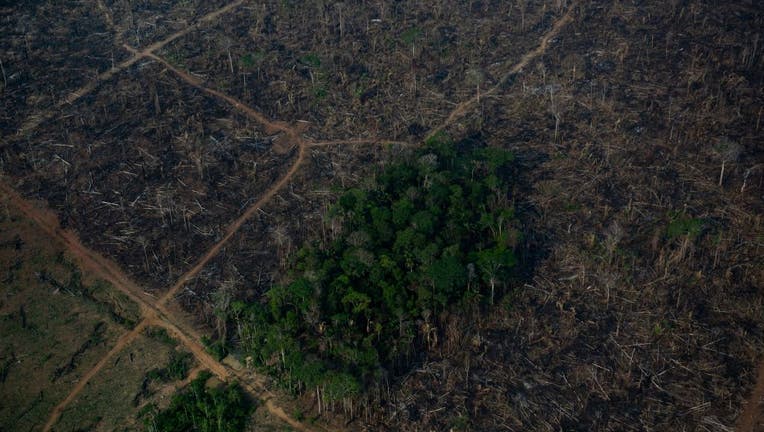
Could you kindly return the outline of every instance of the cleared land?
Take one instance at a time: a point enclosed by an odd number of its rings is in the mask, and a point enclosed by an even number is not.
[[[2,55],[2,91],[0,97],[0,147],[30,118],[52,109],[67,98],[70,94],[91,81],[99,74],[107,71],[127,58],[127,51],[111,43],[114,33],[98,10],[84,2],[74,2],[64,7],[53,2],[42,2],[30,1],[0,4],[0,51]],[[62,114],[56,108],[56,114]]]
[[[375,6],[354,2],[330,5],[319,2],[281,2],[243,7],[221,19],[218,25],[190,34],[167,45],[159,54],[174,64],[195,74],[212,87],[227,93],[275,118],[305,120],[314,124],[308,135],[322,139],[381,136],[390,139],[421,139],[430,128],[446,119],[456,104],[499,81],[510,63],[535,46],[538,39],[559,16],[560,10],[537,4],[519,9],[508,1],[482,5],[459,2],[430,5],[379,4]]]
[[[368,182],[376,172],[397,154],[406,150],[396,145],[360,145],[352,146],[334,145],[310,150],[303,165],[284,189],[277,194],[242,226],[240,230],[212,260],[192,279],[187,282],[177,296],[178,303],[189,312],[193,312],[200,324],[209,324],[218,334],[226,329],[214,315],[221,303],[233,300],[257,301],[274,283],[279,282],[288,268],[291,256],[301,247],[304,239],[314,239],[331,236],[339,227],[324,215],[344,188],[358,186]],[[238,334],[230,334],[236,342]],[[299,218],[291,217],[299,213]]]
[[[156,333],[160,328],[148,328],[91,381],[83,392],[66,407],[52,431],[88,430],[101,431],[124,430],[143,430],[143,425],[137,415],[147,404],[154,403],[161,407],[168,405],[171,394],[167,394],[163,389],[174,390],[173,382],[183,381],[193,366],[193,357],[176,349],[177,343],[165,333]],[[184,374],[176,364],[176,375],[170,375],[167,369],[172,363],[174,354],[176,363],[185,359]]]
[[[535,268],[511,302],[511,310],[498,310],[473,322],[457,317],[446,326],[443,351],[402,381],[380,422],[393,430],[438,425],[441,429],[458,425],[486,430],[509,428],[613,430],[733,429],[741,418],[742,408],[759,402],[745,399],[755,384],[762,352],[764,278],[762,208],[761,56],[752,56],[750,42],[763,15],[741,3],[720,9],[702,1],[668,7],[656,3],[637,6],[592,2],[575,7],[573,19],[542,57],[513,79],[513,85],[480,103],[480,108],[445,130],[454,137],[469,137],[511,149],[518,157],[518,173],[523,179],[516,203],[531,230],[524,248]],[[751,421],[742,430],[754,430]]]
[[[0,300],[0,397],[4,402],[0,408],[0,424],[4,429],[17,430],[39,429],[53,406],[66,396],[71,387],[109,350],[119,336],[129,330],[140,317],[140,311],[136,305],[108,284],[82,272],[70,259],[64,248],[52,243],[46,236],[40,234],[36,226],[24,218],[3,200],[0,204],[0,268],[2,272],[2,296]]]
[[[384,140],[415,144],[441,130],[457,145],[488,144],[515,152],[518,187],[510,194],[526,232],[518,251],[524,269],[512,295],[478,315],[454,311],[439,322],[436,343],[424,351],[425,361],[403,377],[391,377],[366,399],[324,410],[317,422],[376,430],[647,429],[753,430],[762,422],[759,364],[764,354],[764,260],[762,132],[762,10],[749,2],[690,1],[629,4],[605,2],[441,2],[407,5],[283,2],[84,2],[61,8],[40,1],[0,7],[3,86],[0,95],[0,168],[6,181],[29,198],[43,199],[87,246],[107,256],[142,286],[130,282],[118,267],[97,266],[126,293],[139,297],[149,323],[163,324],[220,377],[237,377],[266,402],[255,418],[272,416],[307,431],[298,419],[316,420],[316,397],[302,393],[292,409],[262,390],[263,378],[204,357],[197,340],[200,332],[237,342],[235,317],[222,321],[211,312],[232,300],[257,301],[265,288],[284,277],[291,254],[305,241],[321,237],[334,228],[322,215],[335,196],[332,188],[363,184],[385,159]],[[9,399],[31,410],[6,424],[40,425],[58,401],[66,424],[116,394],[110,383],[133,344],[112,353],[99,337],[117,341],[128,309],[102,306],[107,287],[57,313],[80,311],[75,321],[50,322],[49,331],[84,335],[66,346],[88,348],[71,375],[94,377],[68,391],[50,384],[44,399],[31,393]],[[3,297],[3,336],[33,340],[45,298],[18,288]],[[43,291],[70,285],[71,267],[50,268],[53,279],[29,276],[37,249],[17,249],[13,235],[2,252],[9,275]],[[4,390],[22,367],[15,342],[2,347]],[[30,357],[66,359],[66,349],[51,353],[35,341],[28,350]],[[186,312],[200,312],[201,332],[172,303],[177,295]],[[78,424],[101,427],[121,420],[96,414]],[[144,290],[165,295],[157,301],[139,293]],[[74,243],[78,255],[97,256]],[[51,223],[46,233],[61,237]]]
[[[184,84],[149,59],[118,74],[70,107],[70,114],[42,125],[27,136],[10,141],[1,157],[4,171],[15,178],[14,186],[28,196],[45,200],[60,216],[62,226],[74,228],[88,245],[116,261],[139,281],[156,290],[167,286],[218,238],[231,216],[239,213],[288,168],[291,155],[277,155],[271,151],[273,136],[265,136],[253,122],[210,97]]]

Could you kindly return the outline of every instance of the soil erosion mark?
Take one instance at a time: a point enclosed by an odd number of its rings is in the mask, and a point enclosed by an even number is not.
[[[193,24],[177,32],[170,35],[164,39],[146,47],[141,53],[142,55],[146,55],[162,48],[173,41],[199,28],[203,24],[215,20],[220,16],[236,8],[244,3],[244,0],[237,0],[221,8],[208,13],[201,17]]]

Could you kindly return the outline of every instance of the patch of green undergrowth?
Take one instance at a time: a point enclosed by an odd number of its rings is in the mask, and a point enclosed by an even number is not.
[[[238,384],[223,384],[213,387],[209,387],[205,384],[212,375],[205,371],[192,381],[188,387],[174,395],[169,407],[160,411],[155,404],[151,404],[144,407],[139,415],[143,420],[147,432],[184,432],[188,431],[205,432],[237,432],[245,430],[250,415],[254,408],[253,404],[247,399],[243,390]]]
[[[704,220],[699,218],[695,218],[682,214],[674,214],[666,230],[666,234],[669,239],[678,238],[678,237],[687,236],[694,239],[703,232],[704,224]]]

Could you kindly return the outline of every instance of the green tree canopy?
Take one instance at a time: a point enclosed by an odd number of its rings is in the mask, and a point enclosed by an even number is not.
[[[456,143],[438,137],[401,162],[393,164],[379,174],[373,187],[349,190],[340,196],[331,213],[344,227],[339,236],[328,244],[309,243],[296,255],[291,283],[274,287],[266,294],[267,306],[256,304],[248,311],[237,310],[242,336],[242,345],[260,366],[298,388],[322,385],[328,398],[354,396],[369,382],[380,376],[381,368],[404,364],[409,354],[418,349],[416,340],[423,340],[417,320],[429,319],[467,299],[483,298],[490,304],[498,291],[502,290],[516,262],[513,250],[517,235],[516,222],[509,198],[511,154],[501,149]]]

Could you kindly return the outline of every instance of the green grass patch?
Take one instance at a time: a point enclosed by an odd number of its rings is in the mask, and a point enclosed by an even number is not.
[[[53,431],[67,431],[86,430],[93,425],[98,425],[94,430],[123,431],[137,415],[139,406],[148,403],[160,403],[161,392],[157,392],[165,383],[160,380],[153,381],[147,377],[147,372],[159,365],[166,365],[165,370],[175,362],[186,362],[185,356],[159,341],[149,338],[142,334],[124,349],[90,380],[87,386],[65,410],[59,421],[54,427]],[[165,371],[168,377],[169,382],[169,372]]]
[[[49,239],[41,234],[39,228],[27,220],[15,217],[10,208],[11,216],[0,219],[0,330],[0,405],[0,430],[29,430],[39,427],[54,406],[64,398],[74,383],[106,353],[129,324],[130,311],[134,304],[120,297],[108,284],[90,281]]]
[[[400,38],[403,43],[407,45],[411,45],[417,41],[421,38],[423,32],[422,32],[421,28],[417,27],[413,27],[406,30],[402,33]]]
[[[149,327],[144,332],[146,336],[157,341],[162,343],[170,347],[175,347],[178,345],[178,341],[171,336],[169,334],[165,328],[159,327]]]
[[[147,378],[152,381],[166,382],[179,381],[185,379],[188,375],[190,368],[193,363],[193,356],[187,352],[172,351],[168,362],[166,366],[162,368],[157,368],[149,370],[146,374]]]
[[[300,58],[300,62],[305,65],[313,68],[317,68],[321,66],[321,61],[320,57],[316,54],[312,53],[308,53]]]
[[[669,239],[679,238],[677,237],[687,236],[693,239],[697,237],[702,233],[705,223],[703,219],[690,217],[686,215],[677,214],[673,216],[666,230],[666,234]]]

